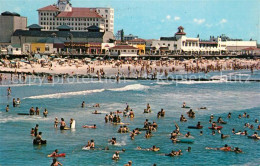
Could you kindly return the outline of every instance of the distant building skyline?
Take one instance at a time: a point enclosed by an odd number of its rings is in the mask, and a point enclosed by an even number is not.
[[[251,38],[254,40],[260,41],[260,16],[259,12],[260,8],[260,0],[254,0],[247,1],[239,0],[235,1],[217,0],[205,0],[201,1],[183,0],[131,0],[126,0],[122,1],[118,0],[70,0],[74,7],[109,7],[114,8],[114,33],[121,29],[124,29],[125,34],[132,34],[145,39],[158,39],[162,36],[174,36],[176,31],[176,27],[181,26],[185,27],[186,32],[188,36],[195,37],[199,34],[201,39],[208,39],[212,36],[219,36],[223,34],[231,38],[236,39],[250,40]],[[58,2],[55,0],[47,0],[43,1],[37,0],[9,0],[11,1],[0,0],[1,4],[0,9],[0,13],[7,11],[19,13],[22,16],[28,17],[28,25],[38,23],[38,14],[37,9]]]

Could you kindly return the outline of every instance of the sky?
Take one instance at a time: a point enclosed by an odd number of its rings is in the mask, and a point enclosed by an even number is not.
[[[188,38],[189,37],[197,37],[198,33],[201,39],[209,39],[210,36],[220,36],[222,33],[231,38],[237,38],[245,40],[257,40],[260,44],[260,0],[71,0],[72,6],[75,7],[111,7],[115,9],[114,34],[119,30],[124,29],[125,35],[130,34],[136,35],[140,38],[149,39],[158,39],[163,36],[166,37],[174,36],[179,25],[183,26]],[[24,16],[28,17],[28,25],[38,23],[38,14],[37,9],[56,3],[57,3],[57,0],[0,0],[0,11],[1,13],[5,11],[16,12]]]

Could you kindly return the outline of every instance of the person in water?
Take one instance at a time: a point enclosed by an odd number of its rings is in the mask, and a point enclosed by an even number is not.
[[[112,159],[114,160],[118,160],[119,158],[119,152],[117,150],[114,155],[113,153]]]
[[[228,135],[227,135],[221,134],[221,139],[225,139],[226,138],[230,136]]]
[[[113,145],[117,144],[116,143],[116,138],[114,137],[113,136],[111,140],[109,140],[109,144],[110,143]]]
[[[17,97],[16,105],[20,105],[21,103],[20,99],[18,98]]]
[[[38,135],[38,131],[39,125],[37,123],[34,129],[34,136],[36,137]]]
[[[45,107],[44,113],[43,111],[43,116],[46,117],[47,117],[48,113],[47,109]]]
[[[59,122],[57,117],[55,117],[54,124],[54,128],[57,128],[58,126],[58,124]]]
[[[5,112],[9,112],[9,105],[7,105],[5,110],[7,111]]]
[[[59,161],[58,162],[56,158],[53,158],[53,162],[52,162],[51,166],[60,166],[58,165],[62,166],[62,165]]]
[[[30,134],[32,136],[34,136],[35,130],[34,132],[34,128],[32,128]]]
[[[64,130],[64,129],[66,126],[66,124],[63,118],[61,118],[60,126],[60,130]]]
[[[231,113],[229,112],[227,117],[230,118],[231,118]]]
[[[74,121],[72,117],[70,120],[70,128],[71,128],[73,121]]]
[[[56,150],[50,154],[50,157],[56,157],[58,154],[58,149],[54,149]]]
[[[188,120],[183,116],[185,115],[181,115],[180,120],[182,122],[186,122]]]
[[[225,151],[232,151],[231,147],[226,144],[224,145],[226,146],[219,148],[214,148],[206,147],[206,149],[218,150]]]
[[[34,115],[35,113],[34,107],[31,107],[29,111],[30,116],[31,115]]]
[[[7,96],[10,96],[11,94],[11,89],[12,88],[8,87],[7,92]]]
[[[16,107],[16,102],[14,97],[13,100],[13,107]]]
[[[95,144],[94,140],[91,140],[90,143],[90,149],[94,149],[95,148]]]
[[[39,133],[36,137],[35,139],[37,143],[41,144],[42,140],[42,135],[41,137],[42,133],[43,132],[39,132]]]
[[[196,126],[198,128],[202,128],[201,124],[200,123],[199,121]]]
[[[182,107],[183,108],[187,107],[186,106],[186,103],[184,101]]]
[[[36,112],[35,110],[36,115],[39,115],[40,113],[40,111],[38,107],[36,107]]]
[[[236,147],[232,150],[236,153],[243,153],[243,152],[240,148]]]
[[[85,101],[83,101],[81,105],[82,108],[86,107],[85,106]]]
[[[132,161],[128,161],[128,163],[126,164],[123,165],[125,166],[132,166]]]
[[[191,147],[187,147],[189,148],[185,151],[190,152],[191,151]]]

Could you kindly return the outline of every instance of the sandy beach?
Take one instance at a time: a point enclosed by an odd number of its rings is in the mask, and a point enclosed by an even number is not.
[[[194,59],[182,61],[176,60],[160,61],[162,60],[152,61],[145,60],[133,61],[114,61],[116,60],[110,61],[92,61],[87,64],[84,60],[72,59],[68,60],[62,59],[56,59],[58,60],[46,61],[40,61],[27,63],[19,61],[13,62],[14,61],[4,60],[4,63],[0,67],[0,72],[21,73],[30,73],[34,74],[41,73],[57,75],[61,74],[62,75],[66,74],[69,75],[87,75],[97,77],[113,77],[117,76],[131,78],[137,78],[135,77],[143,78],[149,76],[156,78],[157,74],[163,75],[166,77],[172,73],[178,74],[193,73],[203,72],[205,73],[213,71],[240,70],[251,70],[252,72],[260,69],[260,60],[244,59],[233,59],[211,60],[207,60],[203,59],[199,60]]]

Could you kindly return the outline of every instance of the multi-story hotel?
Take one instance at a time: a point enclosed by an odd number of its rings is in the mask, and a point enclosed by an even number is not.
[[[71,27],[73,32],[74,31],[87,31],[87,28],[93,25],[97,26],[103,30],[104,31],[108,31],[113,32],[114,30],[114,9],[112,8],[82,8],[72,7],[72,4],[68,1],[70,0],[58,0],[58,1],[57,5],[51,5],[38,9],[39,25],[43,27],[44,30],[54,30],[61,25],[67,25]]]

